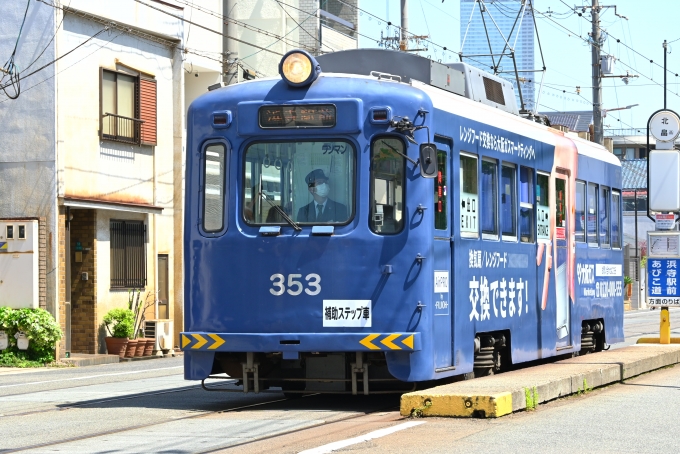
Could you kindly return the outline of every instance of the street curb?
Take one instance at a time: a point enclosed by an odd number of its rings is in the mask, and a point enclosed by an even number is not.
[[[497,375],[453,383],[402,395],[400,409],[401,415],[496,418],[518,411],[534,408],[541,403],[621,381],[680,362],[680,345],[664,345],[642,344],[605,352],[576,357],[548,364],[513,371]]]
[[[97,365],[119,363],[120,359],[118,355],[100,354],[75,354],[68,358],[60,358],[61,363],[62,362],[71,364],[76,367],[81,367]]]

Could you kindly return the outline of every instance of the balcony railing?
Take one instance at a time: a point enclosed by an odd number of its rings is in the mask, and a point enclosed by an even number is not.
[[[135,144],[139,144],[141,136],[140,131],[143,120],[110,113],[104,113],[102,120],[102,138],[109,140]]]

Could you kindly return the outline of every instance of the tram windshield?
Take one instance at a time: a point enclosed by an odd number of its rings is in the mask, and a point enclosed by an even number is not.
[[[348,223],[354,211],[355,152],[353,145],[345,140],[332,141],[270,142],[252,144],[246,149],[245,157],[242,215],[246,222],[253,225],[286,224],[291,220],[298,224],[326,225],[343,224]],[[288,216],[287,220],[282,211]]]

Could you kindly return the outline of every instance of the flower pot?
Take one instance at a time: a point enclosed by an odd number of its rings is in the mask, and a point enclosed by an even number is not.
[[[122,338],[106,337],[105,340],[108,354],[115,355],[119,355],[120,359],[124,357],[126,352],[129,340],[128,338]]]
[[[135,352],[134,357],[142,357],[144,354],[145,349],[146,345],[146,339],[142,338],[138,338],[137,341],[137,348]]]
[[[136,339],[130,339],[128,343],[124,358],[131,358],[135,356],[138,344],[138,340]]]
[[[146,347],[144,351],[144,356],[151,356],[153,353],[155,343],[155,339],[151,338],[146,338]]]
[[[627,298],[630,299],[632,295],[632,284],[627,284]]]

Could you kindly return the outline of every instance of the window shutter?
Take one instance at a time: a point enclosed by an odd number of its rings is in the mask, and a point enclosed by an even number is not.
[[[157,145],[157,86],[156,81],[152,79],[140,78],[140,119],[144,121],[141,126],[141,143],[145,145]]]

